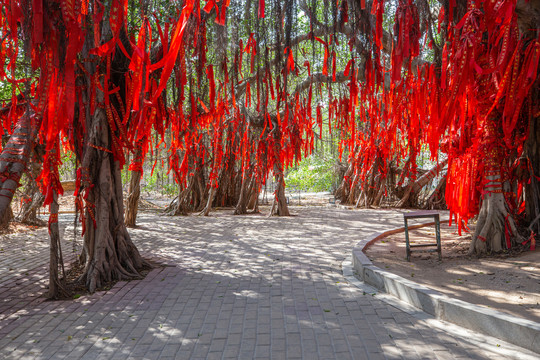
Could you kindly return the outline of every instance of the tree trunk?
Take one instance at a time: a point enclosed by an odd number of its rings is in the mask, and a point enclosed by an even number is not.
[[[269,214],[272,215],[276,214],[279,216],[291,216],[288,208],[287,200],[285,194],[285,185],[284,176],[283,172],[278,165],[279,164],[274,164],[274,173],[277,184],[274,195],[274,200],[271,213]]]
[[[247,177],[247,174],[244,173],[242,177],[242,181],[240,193],[238,202],[235,208],[235,210],[234,214],[237,215],[242,215],[247,213],[247,204],[249,200],[248,189],[249,185],[248,183],[250,182]]]
[[[126,207],[126,227],[135,227],[138,210],[138,206],[140,195],[140,189],[141,171],[131,171],[131,174],[129,190]]]
[[[381,200],[385,192],[385,186],[386,186],[383,182],[380,186],[379,190],[374,200],[372,205],[375,206],[380,206]]]
[[[497,131],[494,119],[497,115],[493,114],[487,119],[485,127],[483,147],[488,157],[485,161],[485,168],[486,180],[483,191],[484,196],[482,200],[475,231],[469,250],[469,254],[484,254],[488,252],[498,252],[511,246],[510,238],[518,235],[513,216],[509,214],[503,192],[503,185],[501,181],[501,162],[503,161],[502,146],[498,143],[502,137]],[[505,241],[507,235],[509,239]]]
[[[36,180],[41,171],[43,158],[41,162],[34,160],[30,165],[30,171],[27,172],[27,183],[23,191],[25,197],[22,206],[21,210],[17,218],[17,220],[25,224],[42,226],[45,225],[45,221],[37,218],[38,209],[43,205],[45,197],[41,192],[37,183]]]
[[[92,292],[110,282],[116,280],[126,280],[140,278],[140,270],[150,265],[141,256],[129,236],[124,220],[123,198],[120,167],[118,163],[109,152],[88,147],[81,167],[93,177],[91,186],[87,187],[86,228],[83,251],[80,258],[85,267],[84,272],[80,279],[85,283],[88,290]],[[105,111],[101,108],[97,108],[93,120],[93,125],[90,131],[96,135],[92,137],[101,147],[107,149],[111,147],[110,130],[107,123]]]
[[[358,186],[359,178],[356,174],[351,187],[352,187],[351,192],[349,196],[350,200],[347,202],[353,203],[356,196],[356,192],[361,188],[360,193],[357,198],[355,207],[363,206],[367,208],[372,206],[375,202],[377,198],[378,194],[380,194],[379,201],[382,196],[381,190],[383,190],[384,186],[383,180],[381,175],[379,171],[379,158],[377,157],[372,167],[369,172],[369,180],[366,186],[364,183],[362,186]]]
[[[359,183],[359,178],[358,174],[355,174],[350,186],[348,196],[343,203],[348,204],[356,204],[356,200],[361,198],[363,194],[363,191],[358,191],[360,190],[358,185]]]
[[[171,203],[165,211],[166,214],[175,216],[182,215],[188,215],[189,206],[188,205],[191,193],[195,183],[195,179],[192,177],[189,181],[187,186],[184,190],[179,190],[179,194]]]
[[[254,209],[256,204],[255,203],[256,198],[254,196],[256,185],[256,179],[257,175],[252,167],[245,171],[252,174],[250,179],[248,175],[243,176],[239,198],[237,205],[235,209],[235,215],[246,214],[248,209]],[[258,198],[258,192],[257,195]]]
[[[217,190],[215,187],[211,186],[207,201],[206,205],[202,211],[201,211],[200,215],[207,216],[208,216],[212,208],[212,204],[214,200],[215,195],[217,191]]]
[[[250,191],[249,199],[247,209],[252,210],[256,213],[259,212],[258,203],[260,191],[260,187],[254,177],[252,180],[252,187]]]
[[[357,158],[360,154],[360,150],[357,144],[354,149],[352,154],[351,161],[348,165],[342,177],[340,184],[336,190],[334,194],[335,198],[341,202],[341,204],[354,204],[356,198],[354,194],[352,196],[353,200],[351,200],[351,192],[356,192],[353,185],[353,181],[356,177],[356,176],[352,179],[354,173],[355,167],[355,162]]]
[[[339,200],[343,204],[347,203],[347,201],[349,197],[351,189],[351,177],[353,173],[354,169],[354,166],[352,162],[351,162],[347,168],[347,169],[340,184],[335,193],[335,198]]]
[[[448,159],[446,159],[441,162],[439,162],[428,171],[412,183],[407,185],[405,192],[398,204],[397,207],[404,207],[406,206],[417,205],[417,198],[420,191],[434,179],[437,175],[448,163]]]
[[[501,186],[499,193],[493,185],[484,196],[478,217],[477,226],[469,250],[469,254],[483,254],[487,252],[498,252],[507,246],[503,247],[505,231],[505,219],[507,219],[510,226],[509,230],[512,235],[517,234],[513,218],[509,216]],[[500,175],[486,177],[493,183],[500,183]]]
[[[429,197],[425,204],[426,208],[431,209],[446,209],[446,205],[444,196],[445,192],[446,182],[446,174],[439,182],[436,188]]]
[[[179,193],[177,197],[172,201],[164,212],[168,215],[175,216],[182,215],[186,215],[191,211],[197,211],[201,210],[204,199],[204,194],[206,190],[203,184],[204,182],[204,176],[202,164],[202,159],[198,159],[199,163],[193,175],[189,177],[188,182],[184,189],[179,179],[179,186],[178,184]]]
[[[12,221],[13,217],[13,212],[11,206],[8,206],[8,207],[1,218],[0,219],[0,230],[3,230],[8,228],[11,221]]]
[[[272,120],[274,129],[273,132],[273,137],[274,141],[272,150],[274,154],[275,160],[273,167],[273,172],[277,185],[274,193],[274,197],[273,204],[271,209],[270,216],[276,214],[279,216],[290,216],[287,201],[285,194],[285,185],[283,169],[283,165],[280,161],[280,145],[282,136],[277,121]]]
[[[65,279],[65,273],[60,238],[58,219],[58,214],[59,206],[57,200],[59,199],[55,190],[53,193],[53,200],[50,205],[49,226],[50,248],[49,277],[49,283],[48,298],[52,299],[56,299],[69,296],[69,294],[64,285]],[[63,280],[59,279],[58,268],[62,269]]]
[[[41,124],[41,117],[36,116],[26,112],[19,120],[14,130],[0,156],[0,194],[0,219],[6,219],[6,212],[11,212],[10,204],[17,187],[29,160],[29,158],[33,151],[36,137]]]
[[[530,224],[528,228],[536,234],[540,234],[540,221],[538,221],[538,216],[540,216],[540,185],[538,179],[535,177],[540,175],[540,117],[532,119],[529,125],[529,137],[525,146],[525,158],[522,164],[525,167],[526,179],[530,180],[525,182],[524,190],[525,200],[526,221]],[[538,89],[536,93],[540,93]]]

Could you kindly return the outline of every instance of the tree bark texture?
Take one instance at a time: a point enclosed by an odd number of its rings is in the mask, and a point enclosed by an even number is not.
[[[0,217],[0,230],[3,230],[8,228],[10,223],[13,219],[13,212],[11,206],[8,206],[1,219]]]
[[[422,189],[432,181],[441,171],[448,163],[448,158],[438,163],[412,183],[407,185],[404,195],[400,201],[397,206],[399,207],[412,206],[417,205],[418,201],[418,195]]]
[[[348,166],[346,171],[340,184],[336,190],[334,195],[336,199],[340,200],[341,204],[345,204],[349,196],[351,189],[351,176],[354,170],[354,166],[351,162]]]
[[[243,172],[242,177],[241,188],[239,198],[236,206],[234,214],[237,215],[242,215],[247,213],[247,207],[249,200],[248,189],[250,180],[248,180],[248,176],[246,174],[247,170]]]
[[[141,256],[129,236],[124,220],[123,198],[120,167],[118,163],[109,152],[89,147],[83,161],[83,170],[88,171],[93,181],[91,186],[87,189],[88,193],[86,212],[86,231],[84,235],[84,245],[81,260],[85,267],[84,273],[81,277],[89,291],[93,292],[110,281],[140,278],[140,270],[149,265]],[[92,129],[99,146],[106,149],[110,147],[110,130],[107,123],[105,111],[98,107],[93,118]]]
[[[483,146],[486,151],[487,158],[485,164],[485,169],[486,179],[483,191],[484,195],[481,204],[475,231],[470,245],[469,254],[483,254],[489,252],[498,252],[511,246],[511,238],[518,235],[513,216],[509,213],[503,191],[503,186],[501,176],[501,161],[503,161],[502,146],[498,146],[497,142],[501,141],[502,137],[496,127],[495,117],[498,116],[492,114],[486,121],[484,133]]]
[[[359,175],[355,173],[355,163],[351,162],[348,167],[338,188],[336,189],[335,196],[343,204],[355,205],[357,207],[362,207],[379,206],[383,200],[392,201],[396,207],[422,207],[429,206],[428,202],[420,204],[418,200],[418,194],[441,172],[448,162],[447,160],[443,160],[427,171],[419,170],[423,173],[414,181],[409,182],[406,186],[402,187],[396,185],[400,177],[404,177],[402,170],[397,169],[393,166],[389,166],[388,172],[383,177],[380,167],[377,159],[369,171],[365,184],[359,181]],[[360,150],[355,149],[355,154]]]
[[[41,171],[43,158],[40,163],[39,161],[33,161],[29,166],[29,170],[27,173],[27,182],[23,191],[24,195],[21,211],[17,217],[17,220],[25,224],[42,226],[46,223],[42,220],[37,218],[37,214],[39,209],[43,204],[45,197],[41,192],[37,183],[36,180]]]
[[[194,173],[188,180],[187,185],[178,184],[179,194],[170,204],[165,211],[166,214],[174,216],[182,215],[186,215],[190,212],[194,212],[201,211],[205,203],[205,197],[208,192],[206,191],[204,171],[202,164],[202,159],[198,159],[198,164]]]
[[[140,171],[132,171],[130,179],[129,192],[126,205],[126,217],[125,221],[127,227],[135,227],[138,210],[138,205],[140,197],[140,185],[141,175]]]
[[[271,211],[270,216],[276,214],[279,216],[290,216],[290,214],[285,193],[285,183],[283,169],[283,165],[280,160],[279,152],[279,148],[281,141],[281,134],[276,120],[274,124],[274,128],[273,139],[274,139],[273,150],[275,159],[273,167],[273,172],[277,185],[274,194],[274,199]]]
[[[53,200],[50,206],[49,228],[50,246],[49,277],[49,283],[48,298],[55,299],[68,296],[69,295],[65,287],[65,275],[62,252],[61,248],[60,235],[58,220],[58,214],[59,208],[58,201],[58,196],[55,191],[53,194]],[[60,279],[58,271],[60,267],[62,270],[63,280]]]
[[[253,165],[246,169],[246,174],[245,174],[241,183],[240,193],[237,204],[235,208],[235,215],[247,214],[248,209],[255,209],[256,205],[256,201],[258,197],[259,193],[257,191],[259,187],[256,180],[257,178],[257,174],[254,170],[254,166]]]
[[[41,124],[41,117],[36,116],[26,112],[19,120],[8,142],[2,151],[0,158],[0,219],[5,219],[6,212],[11,211],[10,204],[24,172],[34,148],[36,137]]]
[[[540,234],[540,222],[538,217],[540,216],[540,183],[537,178],[540,174],[540,117],[535,117],[529,124],[529,137],[526,143],[524,157],[522,160],[523,173],[526,180],[524,188],[525,206],[525,219],[529,226],[530,230],[536,234]],[[537,100],[540,101],[540,90],[536,89]]]
[[[274,197],[274,202],[272,208],[271,215],[277,214],[279,216],[290,216],[290,214],[285,193],[285,186],[284,175],[277,162],[274,166],[274,174],[277,185],[275,190]]]

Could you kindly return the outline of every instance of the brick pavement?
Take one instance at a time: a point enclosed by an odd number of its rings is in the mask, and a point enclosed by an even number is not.
[[[155,257],[170,265],[152,270],[144,280],[118,283],[110,290],[70,301],[43,301],[48,254],[46,229],[31,236],[40,240],[25,248],[33,255],[21,255],[19,243],[27,244],[30,238],[4,237],[0,243],[0,357],[8,359],[265,359],[478,359],[535,358],[529,352],[487,337],[465,331],[404,309],[401,305],[387,301],[368,287],[362,288],[348,282],[342,273],[341,265],[362,233],[368,233],[401,226],[402,219],[396,212],[368,210],[351,211],[324,207],[297,207],[292,209],[297,216],[286,218],[268,218],[256,215],[234,216],[215,211],[210,217],[165,217],[141,213],[139,228],[129,231],[143,255]]]

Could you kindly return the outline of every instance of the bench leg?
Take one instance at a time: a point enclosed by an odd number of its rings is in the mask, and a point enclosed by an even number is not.
[[[406,255],[407,261],[411,262],[410,261],[410,255],[411,253],[409,239],[408,227],[408,223],[407,219],[404,219],[405,238],[406,240]]]
[[[442,261],[442,252],[441,245],[440,226],[440,220],[438,216],[435,219],[436,234],[437,248],[438,255],[439,259],[439,261]]]

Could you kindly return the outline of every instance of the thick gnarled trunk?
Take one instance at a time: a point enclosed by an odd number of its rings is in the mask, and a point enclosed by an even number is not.
[[[204,170],[202,166],[202,159],[199,159],[195,170],[193,176],[190,177],[186,185],[179,184],[179,195],[172,201],[164,212],[165,214],[174,216],[181,215],[186,215],[190,212],[195,211],[201,211],[205,202],[205,197],[209,193],[205,187],[205,181]]]
[[[111,281],[141,278],[140,271],[148,264],[141,256],[129,236],[124,220],[123,198],[120,168],[119,164],[109,152],[89,147],[83,163],[83,170],[85,166],[89,174],[93,174],[92,185],[85,190],[88,191],[86,214],[86,231],[84,235],[84,247],[80,258],[84,266],[84,273],[80,279],[85,283],[88,290],[92,292]],[[105,111],[97,109],[93,119],[93,127],[92,131],[95,135],[94,139],[105,149],[111,147],[110,130],[107,123]]]
[[[517,236],[517,232],[513,217],[509,215],[501,185],[500,184],[500,174],[493,176],[488,176],[488,180],[493,184],[498,184],[486,189],[486,193],[483,198],[478,218],[474,235],[469,248],[469,254],[484,254],[488,252],[499,252],[508,247],[505,240],[506,235],[505,231],[507,231],[509,237]],[[499,185],[499,189],[494,187]]]
[[[509,213],[503,191],[503,185],[501,175],[503,157],[502,148],[498,143],[502,138],[499,132],[496,128],[496,119],[497,115],[493,114],[486,121],[484,132],[483,146],[487,157],[485,161],[485,180],[482,200],[475,231],[469,250],[470,255],[475,254],[479,255],[491,252],[498,252],[511,246],[514,237],[518,235],[515,223],[514,217]]]

